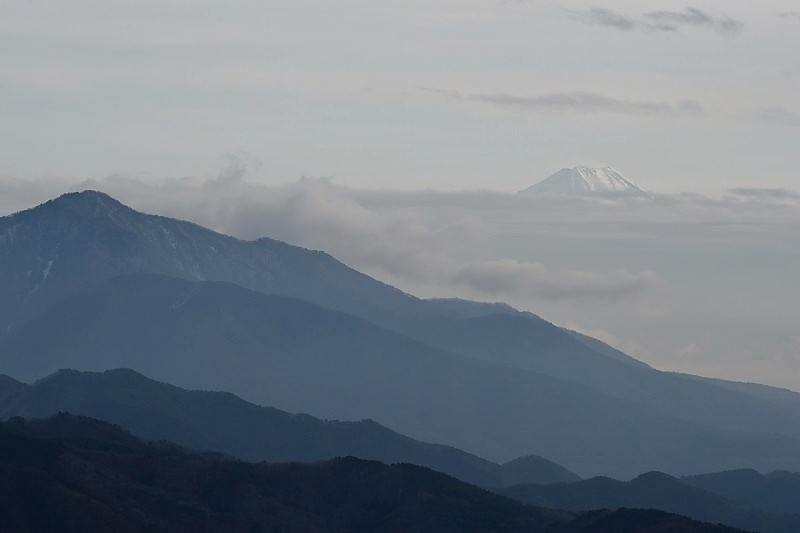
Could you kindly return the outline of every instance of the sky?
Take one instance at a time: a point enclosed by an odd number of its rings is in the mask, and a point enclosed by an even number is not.
[[[455,296],[511,303],[554,322],[594,335],[659,368],[800,388],[800,100],[800,8],[795,1],[604,1],[470,0],[338,1],[16,1],[0,0],[0,216],[68,191],[95,187],[147,212],[181,217],[242,238],[269,236],[329,252],[354,267],[420,296]],[[645,200],[521,198],[512,194],[564,167],[612,165],[654,196]]]
[[[215,175],[223,153],[245,152],[264,163],[259,178],[274,182],[324,176],[357,187],[519,190],[563,167],[612,165],[645,188],[662,192],[713,192],[737,186],[792,188],[800,162],[796,142],[800,128],[800,8],[795,1],[715,0],[685,4],[669,1],[412,0],[375,2],[356,0],[229,1],[187,0],[106,1],[0,0],[0,173],[33,179],[46,175],[98,178],[117,173],[157,176]]]

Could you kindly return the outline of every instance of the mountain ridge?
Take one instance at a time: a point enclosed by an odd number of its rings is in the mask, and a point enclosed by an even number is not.
[[[182,449],[170,443],[141,441],[115,425],[63,413],[47,419],[29,420],[14,418],[0,425],[0,528],[17,531],[51,531],[64,529],[65,523],[79,531],[280,531],[309,533],[335,531],[472,531],[566,533],[618,531],[645,532],[682,530],[704,533],[732,531],[724,526],[700,523],[684,517],[656,511],[606,510],[582,514],[530,507],[426,468],[407,464],[390,465],[348,457],[317,463],[249,464]]]
[[[131,369],[115,369],[102,372],[84,372],[61,370],[27,385],[0,374],[0,419],[16,416],[31,418],[46,418],[62,411],[118,424],[138,437],[150,440],[167,440],[193,449],[221,452],[243,460],[275,462],[325,460],[343,456],[351,456],[388,463],[408,463],[428,467],[481,487],[496,488],[522,482],[546,483],[581,479],[559,465],[537,456],[521,457],[502,466],[451,447],[421,442],[392,431],[370,419],[349,422],[322,420],[306,414],[294,414],[272,408],[255,405],[227,392],[188,390],[150,379]]]
[[[532,452],[546,456],[584,475],[605,473],[623,475],[656,469],[678,474],[752,466],[765,470],[796,468],[800,410],[793,402],[777,403],[765,395],[668,374],[639,365],[620,352],[557,327],[531,313],[516,312],[507,306],[461,301],[424,301],[366,276],[326,255],[269,239],[243,242],[192,224],[137,212],[100,193],[75,193],[0,221],[0,319],[21,319],[0,341],[0,357],[6,371],[18,378],[32,379],[64,367],[92,371],[126,366],[184,387],[230,390],[251,401],[328,418],[372,418],[416,439],[452,445],[499,462]],[[718,454],[689,453],[705,439],[721,449]],[[491,421],[500,421],[495,435],[479,430]],[[639,450],[630,446],[633,437],[651,443]]]
[[[199,282],[152,274],[131,274],[106,280],[67,299],[0,341],[0,357],[5,371],[18,379],[31,380],[62,368],[97,371],[126,366],[165,382],[192,389],[227,390],[255,403],[326,418],[351,419],[371,418],[417,440],[447,444],[500,463],[535,452],[583,476],[601,473],[623,476],[654,469],[686,474],[746,466],[768,469],[800,469],[800,441],[772,434],[724,429],[668,416],[639,402],[613,397],[590,386],[515,367],[497,364],[448,352],[358,318],[286,296],[268,295],[225,282]],[[616,361],[617,368],[636,368]],[[715,454],[705,453],[709,446],[715,447]],[[530,317],[518,316],[521,324]],[[564,335],[556,326],[546,326]]]
[[[800,515],[771,512],[737,503],[718,493],[657,471],[642,474],[629,481],[620,481],[604,477],[596,477],[572,483],[559,483],[548,485],[519,485],[500,490],[500,493],[528,504],[577,512],[597,508],[637,508],[656,509],[691,517],[697,520],[724,524],[729,526],[767,533],[791,533],[800,529]]]

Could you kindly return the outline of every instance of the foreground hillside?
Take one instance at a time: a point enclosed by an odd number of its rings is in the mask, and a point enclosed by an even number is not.
[[[501,466],[451,447],[421,442],[394,432],[372,421],[346,422],[320,420],[309,415],[295,415],[273,408],[256,406],[228,393],[185,390],[149,379],[131,370],[116,370],[99,373],[68,371],[64,370],[29,385],[0,375],[0,419],[16,416],[43,418],[62,412],[70,412],[118,424],[139,437],[156,440],[166,440],[198,450],[218,451],[244,460],[273,462],[322,460],[343,456],[351,456],[391,463],[409,463],[428,467],[470,483],[491,489],[518,483],[551,483],[579,480],[578,476],[552,462],[537,456],[522,457]]]
[[[347,458],[312,464],[248,464],[188,452],[171,445],[142,442],[114,426],[94,420],[63,414],[40,422],[15,419],[0,425],[0,526],[4,530],[48,531],[68,526],[79,531],[445,531],[615,531],[646,532],[677,531],[722,532],[731,530],[656,511],[604,511],[579,515],[525,506],[424,468],[404,464],[390,465]]]

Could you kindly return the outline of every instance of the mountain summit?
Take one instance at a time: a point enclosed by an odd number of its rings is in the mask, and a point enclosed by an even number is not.
[[[604,193],[634,195],[645,195],[645,191],[627,179],[613,167],[593,168],[580,166],[572,168],[564,168],[542,181],[519,192],[519,194],[540,194],[544,193],[567,194],[589,194]]]

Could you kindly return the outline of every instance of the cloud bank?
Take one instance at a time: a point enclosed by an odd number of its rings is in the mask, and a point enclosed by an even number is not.
[[[305,178],[293,184],[271,187],[246,182],[242,178],[254,164],[226,154],[226,164],[216,179],[204,180],[189,178],[151,182],[120,176],[74,184],[70,189],[79,190],[89,188],[101,190],[142,210],[190,220],[238,237],[251,239],[268,236],[302,246],[326,251],[353,267],[393,282],[435,287],[442,294],[492,297],[522,296],[547,300],[618,300],[651,289],[658,277],[652,271],[633,274],[620,269],[605,273],[573,269],[550,270],[541,262],[529,262],[508,258],[478,259],[462,262],[448,254],[448,242],[454,239],[466,240],[487,230],[478,220],[467,217],[433,228],[408,209],[385,209],[378,205],[369,205],[368,196],[361,198],[358,192],[322,179]],[[5,200],[7,213],[63,192],[63,183],[29,182],[6,179],[0,183],[0,193]]]

